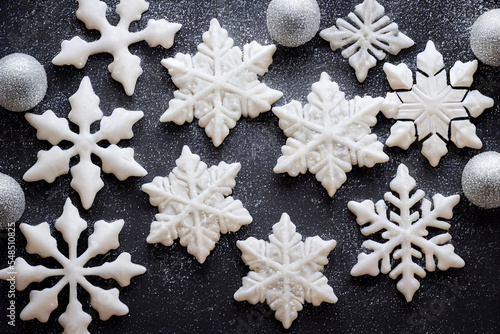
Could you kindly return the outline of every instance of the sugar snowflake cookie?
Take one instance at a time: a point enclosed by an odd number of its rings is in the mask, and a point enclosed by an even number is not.
[[[251,269],[247,276],[242,279],[243,286],[238,289],[234,295],[236,301],[247,301],[253,304],[267,302],[271,309],[276,311],[275,317],[282,322],[284,327],[288,329],[297,317],[299,312],[303,307],[304,301],[311,303],[315,306],[319,306],[322,302],[337,303],[337,298],[328,282],[327,278],[321,272],[328,261],[327,256],[336,246],[336,240],[322,240],[319,236],[309,237],[303,243],[301,234],[296,232],[296,228],[287,214],[283,213],[280,221],[273,226],[273,233],[269,237],[269,242],[251,237],[244,241],[237,241],[237,246],[242,252],[242,259]]]
[[[38,151],[38,161],[24,174],[23,179],[29,182],[44,180],[51,183],[59,176],[68,173],[70,160],[74,156],[79,156],[79,163],[71,168],[72,181],[70,186],[80,194],[83,207],[88,210],[92,205],[98,191],[102,188],[104,184],[100,177],[101,169],[91,161],[91,155],[94,154],[102,160],[102,170],[107,173],[112,173],[120,180],[124,180],[130,176],[143,176],[148,173],[134,159],[134,150],[130,148],[121,148],[116,145],[121,139],[129,139],[133,137],[132,126],[143,117],[143,111],[128,111],[122,108],[115,109],[111,115],[104,117],[99,107],[99,97],[94,93],[89,77],[84,77],[77,92],[69,98],[72,109],[68,116],[69,120],[79,126],[79,133],[71,132],[67,119],[59,118],[50,109],[41,115],[27,113],[26,118],[37,130],[37,138],[41,140],[47,140],[54,146],[48,151]],[[61,141],[68,141],[75,144],[68,149],[64,150],[57,146]],[[100,119],[100,130],[91,134],[90,125]],[[105,148],[97,144],[105,139],[112,144]]]
[[[272,104],[282,96],[281,92],[270,88],[263,83],[259,82],[258,77],[264,75],[272,62],[272,57],[276,49],[274,45],[263,46],[255,41],[245,45],[242,52],[240,48],[233,46],[233,40],[229,38],[226,30],[222,28],[217,20],[212,19],[209,30],[203,34],[203,43],[198,46],[198,52],[195,56],[179,53],[173,58],[164,59],[161,64],[168,69],[174,83],[180,89],[174,92],[174,99],[170,100],[168,110],[161,116],[160,121],[165,122],[173,121],[179,125],[192,122],[195,116],[198,120],[199,126],[205,128],[205,132],[212,140],[216,147],[220,145],[241,116],[253,118],[270,109]]]
[[[320,36],[324,39],[330,42],[330,46],[333,51],[348,45],[350,45],[342,51],[342,56],[349,59],[349,64],[355,69],[357,78],[359,82],[363,82],[366,78],[369,70],[376,65],[377,60],[383,60],[386,56],[386,52],[391,54],[396,55],[404,48],[408,48],[414,45],[414,41],[398,30],[398,25],[390,20],[388,16],[384,15],[385,11],[384,7],[374,0],[365,0],[363,3],[356,6],[354,13],[349,13],[348,17],[352,24],[342,19],[337,19],[336,25],[321,31]]]
[[[62,41],[62,51],[51,61],[56,65],[73,65],[80,69],[84,67],[89,56],[96,53],[110,53],[115,60],[107,67],[113,78],[122,84],[127,95],[133,95],[138,77],[143,73],[140,63],[140,58],[130,53],[128,46],[139,41],[146,41],[150,47],[161,46],[168,49],[172,46],[175,34],[181,29],[181,24],[169,23],[165,19],[157,20],[149,20],[146,28],[142,31],[130,32],[129,27],[132,22],[140,20],[143,13],[149,9],[149,3],[143,0],[122,0],[116,7],[116,12],[120,17],[120,21],[116,26],[112,26],[106,18],[107,4],[98,0],[78,0],[79,7],[76,13],[77,18],[84,22],[88,30],[98,30],[101,35],[99,41],[87,42],[77,36],[68,41]]]
[[[143,185],[142,190],[149,195],[151,205],[158,206],[159,212],[156,216],[156,220],[152,223],[150,233],[147,239],[147,243],[161,243],[167,246],[172,245],[174,240],[179,238],[182,246],[187,247],[187,251],[196,257],[199,262],[203,263],[219,239],[221,233],[235,232],[239,230],[241,226],[252,222],[252,218],[241,202],[230,196],[235,185],[235,179],[241,167],[240,163],[227,164],[223,162],[209,168],[201,161],[199,156],[192,153],[188,147],[184,145],[181,157],[176,160],[176,166],[168,177],[155,177],[153,182]]]
[[[465,265],[464,260],[454,252],[454,248],[449,242],[452,238],[448,231],[451,225],[438,218],[451,219],[453,215],[453,209],[460,199],[459,195],[445,197],[440,194],[433,195],[432,202],[424,198],[425,193],[419,189],[412,193],[416,186],[416,181],[409,175],[408,168],[402,164],[398,168],[397,175],[390,184],[392,192],[388,192],[384,195],[384,199],[394,206],[398,211],[391,209],[388,217],[386,204],[383,199],[374,204],[370,199],[362,202],[349,201],[348,207],[357,217],[357,223],[361,226],[369,224],[361,229],[363,235],[367,236],[383,231],[381,237],[387,241],[383,243],[372,240],[368,240],[363,243],[363,247],[373,252],[359,254],[357,264],[351,269],[351,275],[356,276],[368,274],[374,276],[378,275],[380,271],[393,279],[402,276],[397,285],[398,290],[405,295],[407,302],[411,301],[420,284],[415,275],[425,278],[426,271],[413,261],[413,258],[422,258],[422,253],[425,254],[425,266],[428,271],[434,271],[436,266],[435,257],[438,269],[460,268]],[[436,234],[431,238],[426,238],[430,232],[427,228],[444,230],[446,233]],[[399,264],[392,270],[391,253],[394,260],[399,260]],[[420,202],[420,213],[411,209]]]
[[[112,262],[105,262],[102,266],[92,267],[85,266],[87,262],[95,256],[106,254],[110,251],[119,247],[118,236],[124,225],[124,220],[119,220],[109,223],[100,220],[94,224],[94,232],[88,239],[88,248],[78,256],[77,251],[78,240],[82,232],[87,228],[87,224],[80,216],[77,210],[68,198],[64,207],[63,214],[56,220],[55,227],[61,233],[68,246],[69,253],[67,257],[59,251],[56,239],[51,234],[49,224],[45,222],[35,226],[23,223],[19,226],[27,241],[26,250],[32,254],[37,254],[44,258],[50,257],[56,260],[62,268],[48,268],[42,265],[34,266],[29,265],[23,258],[17,258],[13,267],[9,267],[0,271],[0,278],[5,280],[15,278],[16,289],[20,291],[25,290],[32,282],[40,282],[50,277],[61,277],[53,287],[40,290],[32,290],[29,295],[30,301],[20,314],[21,320],[28,320],[37,319],[41,322],[47,322],[51,314],[58,306],[58,295],[65,286],[69,284],[69,302],[65,312],[59,318],[59,322],[64,329],[66,333],[88,333],[87,327],[92,320],[92,316],[82,310],[82,305],[78,298],[77,285],[81,286],[90,296],[91,307],[98,312],[101,320],[107,320],[114,315],[121,316],[128,313],[128,307],[119,300],[119,290],[115,288],[107,290],[98,287],[87,281],[86,276],[96,276],[105,279],[114,279],[123,287],[129,285],[132,277],[142,274],[146,271],[144,267],[131,262],[131,257],[129,253],[122,253]]]
[[[384,116],[398,120],[391,128],[391,133],[386,142],[387,146],[398,146],[406,150],[417,139],[423,142],[421,152],[429,161],[432,166],[437,166],[441,158],[448,152],[446,142],[451,139],[459,148],[468,147],[479,149],[483,146],[476,134],[476,127],[469,121],[470,117],[478,117],[485,109],[493,106],[493,99],[485,96],[476,90],[468,91],[473,81],[473,75],[477,68],[477,60],[464,63],[457,61],[450,71],[450,85],[447,84],[447,77],[442,55],[437,51],[433,42],[428,40],[425,50],[417,56],[417,64],[416,83],[413,84],[412,72],[405,64],[393,65],[386,62],[384,69],[391,88],[398,91],[387,94],[382,109]],[[451,127],[451,136],[448,135]],[[461,90],[455,87],[463,87]]]
[[[273,108],[273,112],[280,118],[279,125],[288,138],[282,149],[282,154],[273,170],[277,173],[287,172],[290,176],[295,176],[308,170],[315,175],[317,180],[327,189],[329,195],[333,196],[337,190],[347,180],[346,173],[350,171],[353,165],[372,167],[377,163],[382,163],[388,161],[388,157],[383,151],[383,144],[377,141],[377,136],[371,133],[371,127],[377,123],[376,117],[383,102],[383,98],[361,97],[357,96],[352,100],[347,101],[336,83],[331,81],[329,75],[323,72],[319,82],[312,84],[312,91],[307,98],[309,103],[302,107],[301,103],[294,100],[285,106]]]

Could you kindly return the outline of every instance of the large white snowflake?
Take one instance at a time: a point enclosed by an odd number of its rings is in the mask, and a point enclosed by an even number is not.
[[[252,222],[252,218],[241,202],[230,196],[235,185],[235,179],[241,167],[240,163],[227,164],[223,162],[209,168],[201,161],[199,156],[192,153],[188,147],[184,145],[181,157],[176,160],[176,166],[168,177],[155,177],[153,182],[143,185],[142,190],[150,196],[150,203],[154,206],[158,206],[160,212],[156,216],[156,221],[152,222],[150,233],[147,239],[147,243],[161,243],[167,246],[172,245],[175,239],[180,238],[180,242],[200,263],[204,262],[219,239],[221,233],[235,232],[239,230],[241,226]]]
[[[281,92],[270,88],[263,83],[259,82],[258,77],[264,75],[272,62],[272,57],[276,49],[274,45],[263,46],[255,41],[245,45],[242,52],[240,48],[233,46],[233,40],[229,38],[226,30],[222,29],[217,19],[212,19],[209,30],[203,34],[203,43],[198,46],[198,52],[195,56],[179,53],[173,58],[164,59],[162,63],[168,70],[174,83],[180,89],[174,92],[174,98],[169,103],[169,108],[161,117],[161,122],[173,121],[179,125],[193,121],[194,116],[199,120],[199,126],[205,128],[205,132],[212,139],[214,146],[219,146],[241,117],[256,117],[261,113],[269,110],[272,104],[282,96]]]
[[[69,302],[65,312],[59,318],[59,322],[63,327],[66,333],[88,333],[87,328],[93,318],[82,309],[82,305],[78,299],[77,285],[83,287],[89,294],[92,308],[98,311],[101,320],[107,320],[114,315],[120,316],[128,313],[128,307],[119,300],[119,290],[116,288],[105,290],[91,284],[85,277],[90,276],[96,276],[106,279],[114,279],[122,286],[128,286],[132,277],[142,274],[146,271],[144,267],[131,262],[131,257],[129,253],[122,253],[112,262],[107,262],[97,267],[89,267],[85,264],[96,255],[106,254],[110,251],[119,247],[118,236],[124,224],[123,219],[109,223],[100,220],[94,224],[94,232],[88,239],[88,248],[78,256],[77,251],[78,240],[82,232],[87,228],[87,224],[80,216],[77,210],[68,198],[61,217],[56,220],[55,227],[61,233],[68,246],[68,258],[59,251],[56,239],[51,235],[49,224],[45,222],[36,226],[21,224],[20,228],[27,240],[26,250],[32,254],[37,254],[44,258],[52,257],[63,267],[51,269],[41,265],[31,266],[24,259],[19,257],[15,261],[14,268],[6,268],[0,271],[0,278],[5,280],[15,278],[16,289],[20,291],[25,289],[33,282],[40,282],[49,277],[62,277],[53,287],[31,291],[29,297],[31,302],[21,311],[20,318],[24,320],[37,319],[41,322],[47,322],[52,311],[58,307],[58,295],[65,286],[69,284]]]
[[[388,157],[383,151],[383,144],[377,141],[377,136],[371,133],[370,127],[376,124],[376,117],[383,102],[383,98],[362,97],[356,96],[354,100],[347,101],[336,83],[331,81],[329,75],[323,72],[319,82],[312,84],[312,91],[307,98],[309,103],[303,107],[299,102],[294,100],[285,106],[273,108],[273,112],[280,118],[279,125],[288,138],[282,149],[282,154],[273,170],[277,173],[287,172],[290,176],[295,176],[308,170],[316,175],[316,179],[326,188],[330,196],[334,195],[337,190],[347,179],[346,173],[350,171],[353,165],[372,167],[376,163],[388,162]]]
[[[319,35],[330,43],[330,47],[334,51],[347,45],[351,45],[342,51],[342,56],[349,59],[349,63],[355,70],[358,81],[362,82],[366,79],[368,71],[376,65],[377,59],[382,60],[386,57],[385,51],[396,56],[403,48],[408,48],[414,45],[414,41],[398,30],[398,25],[390,20],[388,16],[384,15],[385,11],[384,7],[374,0],[365,0],[363,3],[356,6],[354,13],[349,13],[348,17],[352,22],[352,24],[342,19],[337,19],[336,25],[321,31]]]
[[[483,146],[476,134],[476,127],[469,121],[470,117],[478,117],[485,109],[493,106],[494,100],[483,95],[479,91],[467,89],[473,84],[473,75],[477,68],[477,60],[464,63],[457,61],[450,71],[450,85],[447,84],[447,77],[442,55],[437,51],[433,42],[428,40],[425,50],[417,55],[417,64],[416,83],[414,84],[411,70],[405,64],[393,65],[388,63],[384,64],[384,69],[392,89],[399,91],[387,94],[382,109],[386,117],[397,119],[396,123],[392,126],[390,135],[386,142],[387,146],[398,146],[406,150],[417,139],[423,142],[421,152],[429,161],[432,166],[437,166],[441,158],[448,152],[446,142],[451,139],[459,148],[468,147],[479,149]],[[463,87],[466,89],[458,89],[454,87]]]
[[[389,217],[387,215],[387,206],[383,199],[374,204],[370,199],[362,202],[349,201],[348,207],[357,217],[357,223],[361,226],[369,224],[361,229],[362,234],[366,236],[382,231],[381,237],[387,241],[383,243],[372,240],[368,240],[363,243],[363,247],[373,252],[359,254],[357,264],[351,269],[351,275],[356,276],[368,274],[374,276],[378,275],[380,271],[393,279],[402,276],[397,285],[398,290],[403,293],[407,301],[411,301],[420,284],[415,275],[425,278],[426,271],[413,261],[413,258],[422,258],[422,253],[425,253],[425,266],[428,271],[434,271],[436,266],[435,257],[437,261],[437,267],[441,270],[446,270],[450,268],[462,268],[465,264],[464,260],[454,252],[454,248],[449,242],[452,238],[448,231],[451,225],[439,218],[449,219],[453,217],[453,209],[460,199],[459,195],[445,197],[440,194],[433,195],[432,202],[424,198],[425,192],[419,189],[412,193],[416,186],[416,182],[410,175],[407,167],[402,164],[398,167],[397,176],[390,182],[390,187],[393,192],[388,192],[384,195],[385,199],[400,211],[396,212],[391,209]],[[429,233],[428,228],[440,229],[446,231],[429,239],[425,238]],[[393,258],[401,262],[392,270],[391,253]],[[421,201],[420,213],[411,209]]]
[[[67,119],[59,118],[50,110],[38,115],[27,113],[26,118],[37,130],[37,138],[41,140],[47,140],[54,146],[48,151],[42,150],[38,152],[38,161],[24,174],[23,179],[30,182],[44,180],[50,183],[54,181],[56,177],[68,173],[70,160],[74,156],[79,155],[79,162],[71,168],[72,181],[70,186],[80,194],[83,207],[89,209],[92,205],[98,191],[102,188],[104,184],[100,176],[101,169],[91,161],[91,155],[95,154],[101,159],[103,172],[112,173],[120,180],[124,180],[130,176],[143,176],[148,173],[134,159],[134,150],[130,148],[121,148],[116,145],[121,139],[129,139],[133,137],[132,126],[143,117],[143,111],[128,111],[122,108],[115,109],[111,115],[104,117],[99,107],[99,97],[94,93],[89,77],[84,77],[77,92],[69,99],[72,108],[68,116],[69,120],[79,126],[79,133],[71,132]],[[68,149],[64,150],[57,146],[61,141],[68,141],[75,144]],[[90,125],[100,119],[100,130],[91,134]],[[96,144],[106,139],[111,145],[105,148]]]
[[[115,60],[107,67],[113,78],[122,84],[127,95],[133,95],[138,77],[143,73],[140,63],[140,58],[130,53],[128,45],[145,40],[151,48],[160,45],[165,48],[170,48],[173,44],[175,33],[181,28],[181,24],[169,23],[165,19],[157,20],[149,20],[146,28],[142,31],[130,32],[129,27],[132,22],[140,20],[143,12],[148,11],[149,3],[143,0],[122,0],[116,7],[116,12],[120,17],[120,21],[116,26],[112,26],[106,18],[107,4],[98,0],[78,0],[79,7],[76,13],[77,18],[84,22],[87,29],[99,31],[101,35],[100,39],[89,43],[76,36],[69,41],[62,41],[62,51],[51,61],[56,65],[73,65],[80,69],[84,67],[89,56],[96,53],[110,53]]]
[[[242,252],[242,260],[252,269],[242,281],[243,286],[238,289],[234,295],[235,300],[240,301],[246,300],[252,304],[267,302],[271,309],[276,311],[275,317],[282,322],[284,327],[288,329],[297,317],[299,312],[303,307],[304,301],[318,306],[323,302],[336,303],[337,299],[327,279],[321,272],[328,261],[327,256],[336,246],[336,240],[322,240],[319,236],[309,237],[303,243],[301,234],[296,232],[296,228],[287,214],[283,213],[280,221],[273,226],[273,233],[269,237],[269,242],[251,237],[244,241],[237,241],[237,246]]]

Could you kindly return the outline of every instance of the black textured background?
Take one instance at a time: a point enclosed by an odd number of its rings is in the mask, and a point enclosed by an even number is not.
[[[457,149],[451,142],[438,167],[432,168],[420,152],[421,143],[413,144],[407,151],[384,147],[391,160],[370,169],[354,167],[345,183],[332,198],[310,172],[295,178],[272,171],[286,138],[278,126],[278,119],[270,111],[254,119],[242,119],[219,148],[215,148],[196,121],[182,126],[160,123],[159,119],[176,89],[160,60],[180,52],[193,54],[212,18],[216,17],[239,47],[254,40],[262,44],[272,43],[264,22],[268,0],[241,1],[219,0],[150,1],[150,9],[130,30],[142,29],[150,18],[163,18],[183,25],[171,49],[151,48],[144,42],[132,45],[129,50],[141,57],[144,74],[139,78],[134,96],[126,96],[121,85],[112,79],[106,68],[113,58],[107,54],[92,55],[84,69],[54,66],[50,60],[59,52],[61,41],[77,35],[88,41],[98,38],[98,32],[88,31],[75,15],[77,1],[0,0],[0,57],[15,52],[27,53],[38,59],[47,71],[49,86],[46,98],[31,111],[38,115],[51,108],[59,117],[66,117],[70,109],[68,98],[77,90],[82,78],[88,75],[101,102],[100,107],[106,116],[116,107],[144,111],[145,117],[134,126],[134,138],[119,145],[134,147],[136,159],[150,174],[120,182],[112,175],[102,174],[105,185],[89,211],[83,210],[77,193],[69,187],[70,175],[60,176],[52,185],[44,182],[27,183],[22,180],[23,173],[36,162],[36,152],[52,147],[48,142],[36,140],[36,130],[27,123],[23,113],[14,113],[0,108],[0,171],[18,179],[26,194],[27,208],[20,222],[34,225],[47,221],[52,227],[69,195],[90,227],[83,233],[79,249],[83,250],[96,220],[124,219],[126,223],[120,235],[121,248],[90,261],[90,266],[113,260],[121,252],[131,252],[133,262],[144,265],[148,270],[144,275],[133,278],[131,285],[122,289],[116,282],[94,278],[91,282],[103,288],[119,287],[120,299],[131,308],[129,314],[102,322],[90,307],[88,294],[80,288],[79,296],[85,311],[94,316],[89,331],[108,333],[241,333],[286,332],[267,306],[234,301],[233,295],[248,271],[234,242],[252,236],[265,240],[283,212],[287,212],[303,237],[318,235],[338,242],[324,271],[339,300],[336,304],[305,305],[289,332],[374,333],[494,333],[500,331],[499,210],[482,210],[470,204],[461,191],[461,172],[469,159],[481,151],[500,151],[500,69],[480,64],[472,87],[495,99],[495,106],[473,120],[483,144],[483,150]],[[456,251],[466,262],[465,268],[428,273],[410,304],[396,288],[396,282],[386,275],[352,278],[349,273],[362,249],[363,238],[353,215],[346,207],[348,200],[381,199],[401,162],[405,163],[428,199],[437,192],[444,195],[461,194],[461,202],[455,207],[451,230]],[[146,244],[145,240],[157,209],[149,204],[147,195],[139,190],[141,185],[171,172],[184,144],[210,165],[223,161],[243,164],[233,193],[250,212],[255,221],[235,233],[223,236],[202,266],[176,241],[172,247]],[[443,56],[448,71],[458,59],[464,62],[475,58],[469,47],[470,26],[481,13],[500,6],[497,0],[412,0],[392,1],[381,1],[387,14],[417,44],[395,56],[388,56],[386,61],[406,64],[415,71],[416,55],[423,50],[428,40],[433,40]],[[312,85],[325,70],[351,100],[356,95],[384,96],[390,90],[380,62],[369,73],[364,84],[358,83],[349,62],[317,35],[310,43],[294,49],[279,46],[269,71],[262,79],[268,86],[282,91],[285,96],[274,105],[283,105],[295,99],[304,103]],[[62,330],[56,319],[66,308],[69,289],[65,288],[59,297],[59,305],[47,323],[17,320],[15,329],[6,325],[8,282],[0,281],[0,331],[11,333],[54,333]],[[329,27],[340,17],[346,17],[361,0],[332,1],[320,0],[321,29]],[[54,261],[25,253],[26,241],[18,229],[17,252],[31,264],[57,265]],[[17,315],[28,302],[29,290],[52,286],[57,279],[48,279],[16,294]],[[384,143],[393,122],[380,115],[373,130]],[[6,231],[0,233],[0,267],[6,267]],[[116,25],[118,19],[113,9],[118,1],[107,0],[109,20]],[[65,244],[58,231],[55,236],[64,251]]]

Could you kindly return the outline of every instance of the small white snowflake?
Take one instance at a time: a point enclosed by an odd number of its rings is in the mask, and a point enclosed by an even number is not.
[[[212,140],[216,147],[220,145],[241,116],[253,118],[270,109],[272,104],[284,95],[279,91],[271,89],[263,83],[259,82],[258,77],[264,75],[272,62],[272,57],[276,49],[274,45],[262,46],[254,41],[244,46],[243,53],[239,47],[233,47],[233,40],[229,38],[226,30],[222,29],[217,19],[212,19],[209,30],[203,34],[203,43],[198,46],[198,53],[194,56],[179,53],[173,58],[164,59],[162,63],[168,70],[174,83],[180,89],[174,92],[174,98],[169,103],[169,108],[161,117],[160,122],[174,121],[178,125],[193,121],[194,116],[199,120],[199,126],[205,128],[205,132]]]
[[[280,320],[284,327],[288,329],[297,317],[299,312],[303,307],[304,301],[318,306],[323,302],[336,303],[337,299],[327,279],[321,272],[328,261],[327,256],[336,246],[336,240],[322,240],[319,236],[309,237],[303,243],[301,234],[296,232],[296,228],[287,214],[283,213],[280,221],[273,226],[273,233],[269,237],[269,242],[251,237],[244,241],[237,241],[237,246],[242,252],[242,260],[252,269],[242,281],[243,286],[238,289],[234,295],[236,301],[247,301],[253,304],[267,302],[271,309],[276,311],[276,319]]]
[[[76,13],[77,18],[84,22],[87,29],[100,31],[101,36],[99,40],[88,43],[77,36],[68,41],[62,41],[62,51],[51,61],[56,65],[73,65],[80,69],[84,67],[89,56],[96,53],[110,53],[115,60],[107,67],[113,78],[122,84],[127,95],[133,95],[138,77],[143,73],[140,63],[140,58],[130,53],[128,45],[145,40],[151,48],[160,45],[165,48],[170,48],[173,44],[175,33],[181,28],[181,24],[169,23],[165,19],[157,20],[149,20],[147,26],[144,30],[136,32],[130,32],[129,27],[132,22],[141,19],[142,14],[149,9],[149,3],[143,0],[122,0],[116,7],[116,12],[120,17],[120,21],[116,26],[112,26],[106,18],[107,4],[98,0],[78,0],[79,7]]]
[[[59,322],[63,327],[66,333],[88,333],[87,327],[92,320],[91,316],[82,310],[82,305],[78,299],[77,285],[83,287],[89,294],[92,308],[98,311],[101,320],[107,320],[114,315],[121,316],[128,313],[128,307],[119,300],[119,290],[115,288],[106,290],[93,285],[84,277],[89,276],[96,276],[106,279],[114,279],[122,286],[128,286],[132,277],[142,274],[146,271],[144,267],[131,262],[131,257],[129,253],[122,253],[112,262],[107,262],[97,267],[89,267],[85,264],[96,255],[106,254],[111,250],[119,248],[118,236],[124,225],[124,221],[120,220],[110,223],[99,221],[94,224],[94,232],[88,239],[88,248],[78,257],[77,250],[78,240],[82,232],[87,228],[87,224],[80,216],[77,210],[68,198],[64,207],[63,214],[56,221],[55,228],[62,233],[63,238],[67,242],[69,253],[67,258],[59,251],[56,239],[51,235],[49,223],[43,223],[36,226],[21,224],[20,228],[27,240],[26,249],[28,253],[37,254],[44,258],[50,257],[56,260],[62,267],[52,269],[41,265],[31,266],[22,258],[15,259],[15,268],[7,268],[0,271],[0,278],[6,280],[15,277],[16,290],[22,291],[34,282],[40,282],[49,277],[61,276],[61,278],[53,287],[31,291],[29,297],[31,302],[21,311],[20,318],[24,320],[37,319],[41,322],[47,322],[51,314],[58,306],[58,295],[65,286],[69,284],[69,302],[66,310],[59,318]]]
[[[453,217],[453,209],[460,199],[459,195],[445,197],[440,194],[433,195],[432,202],[424,198],[425,194],[420,188],[412,194],[413,190],[416,186],[416,181],[409,175],[408,168],[402,164],[398,167],[397,176],[390,182],[390,188],[395,193],[387,192],[384,196],[385,200],[392,204],[399,212],[390,211],[389,218],[387,214],[387,206],[383,199],[374,204],[370,199],[362,202],[349,201],[348,207],[357,217],[357,223],[361,226],[369,224],[361,229],[362,234],[366,236],[382,231],[381,237],[388,242],[380,243],[369,239],[363,243],[363,247],[373,252],[368,254],[364,253],[359,254],[357,264],[351,269],[351,275],[356,276],[368,274],[374,276],[378,275],[380,271],[393,279],[401,275],[401,279],[397,284],[398,290],[403,293],[407,301],[411,301],[420,284],[415,275],[425,278],[426,272],[419,265],[413,262],[413,258],[422,258],[422,253],[425,253],[425,262],[427,271],[434,271],[436,266],[435,259],[437,259],[437,267],[441,270],[446,270],[450,268],[462,268],[465,264],[464,260],[454,252],[454,247],[449,243],[451,236],[448,232],[439,234],[429,239],[425,238],[429,233],[428,228],[434,228],[448,231],[451,225],[439,218],[449,219]],[[421,215],[418,211],[412,212],[412,208],[421,201]],[[393,270],[391,263],[391,252],[393,259],[401,261]]]
[[[347,101],[336,83],[331,81],[329,75],[323,72],[320,81],[312,85],[312,91],[307,98],[309,103],[303,107],[297,100],[281,107],[274,107],[273,112],[280,118],[279,125],[288,138],[282,149],[283,156],[279,158],[274,170],[277,173],[287,172],[290,176],[295,176],[308,170],[316,175],[316,179],[326,188],[330,196],[334,195],[337,190],[347,179],[346,174],[351,170],[353,165],[373,167],[375,163],[380,163],[388,161],[388,157],[383,151],[383,144],[377,141],[377,136],[371,133],[370,127],[376,124],[376,117],[383,102],[383,98],[362,97],[356,96],[354,100]]]
[[[349,59],[349,64],[355,69],[357,78],[359,82],[363,82],[366,78],[369,70],[376,65],[377,59],[382,60],[386,57],[385,51],[396,56],[403,48],[408,48],[414,45],[414,41],[398,30],[398,24],[391,22],[389,17],[384,15],[385,11],[384,7],[374,0],[365,0],[363,3],[356,6],[354,13],[349,13],[348,18],[352,21],[353,25],[342,19],[337,19],[336,25],[321,31],[319,35],[330,43],[330,47],[334,51],[347,45],[351,45],[342,51],[342,56]]]
[[[382,110],[386,117],[399,120],[392,126],[390,135],[386,142],[387,146],[398,146],[406,150],[417,139],[423,143],[421,152],[429,161],[432,166],[437,166],[441,158],[448,152],[446,142],[450,139],[460,148],[465,146],[477,149],[482,148],[482,143],[476,134],[476,128],[470,121],[470,116],[477,117],[487,108],[493,107],[494,100],[485,96],[476,90],[470,91],[466,88],[471,86],[474,74],[477,68],[477,60],[464,63],[457,61],[450,71],[450,85],[447,84],[447,77],[442,55],[437,51],[433,42],[428,40],[425,50],[417,56],[417,64],[416,83],[413,84],[412,72],[405,64],[393,65],[388,63],[384,64],[384,70],[392,89],[399,91],[387,94]],[[454,87],[463,87],[467,89],[457,89]]]
[[[50,109],[41,115],[27,113],[26,118],[37,130],[37,138],[41,140],[47,140],[54,146],[48,151],[38,151],[38,161],[24,174],[23,179],[29,182],[44,180],[51,183],[59,176],[68,173],[70,160],[73,156],[79,155],[79,163],[71,168],[71,174],[73,178],[70,186],[80,194],[83,207],[88,210],[92,205],[98,191],[102,188],[104,184],[100,176],[101,169],[91,161],[91,155],[95,154],[101,159],[103,172],[112,173],[120,180],[124,180],[130,176],[143,176],[148,173],[133,158],[134,152],[133,148],[121,148],[116,145],[121,139],[129,139],[133,137],[132,126],[143,117],[143,111],[128,111],[122,108],[116,108],[109,117],[104,117],[99,107],[99,97],[94,93],[89,77],[84,77],[77,92],[69,98],[72,109],[68,116],[69,120],[79,126],[79,134],[71,131],[67,120],[56,116]],[[70,149],[63,150],[56,145],[62,141],[68,141],[74,144]],[[90,127],[93,122],[101,120],[99,131],[91,133]],[[96,144],[106,139],[111,145],[105,148]]]
[[[223,162],[216,166],[207,167],[198,155],[192,153],[188,147],[184,145],[181,157],[176,160],[176,166],[168,177],[155,177],[153,182],[143,185],[142,190],[150,196],[150,203],[154,206],[158,206],[160,213],[156,215],[156,220],[151,225],[150,233],[147,239],[147,243],[161,243],[167,246],[172,245],[175,239],[180,238],[180,242],[200,263],[204,262],[219,239],[221,234],[238,231],[241,226],[252,222],[252,218],[239,200],[235,200],[230,195],[235,184],[235,179],[241,167],[240,163],[227,164]]]

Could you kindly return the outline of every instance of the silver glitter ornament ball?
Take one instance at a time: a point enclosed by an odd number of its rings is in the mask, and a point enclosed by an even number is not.
[[[13,53],[0,59],[0,105],[6,109],[18,112],[30,110],[34,107],[44,98],[47,88],[47,80],[46,73],[42,65],[34,57],[21,53]]]
[[[481,15],[474,23],[471,29],[470,42],[471,48],[475,56],[484,63],[491,66],[500,66],[500,8],[490,10]]]
[[[267,27],[270,34],[273,39],[280,44],[289,47],[296,47],[302,45],[312,39],[316,34],[319,29],[320,23],[320,11],[318,3],[314,0],[272,0],[269,5],[267,11]]]
[[[14,223],[18,221],[22,215],[25,209],[25,197],[22,189],[18,182],[8,175],[0,173],[0,230],[7,228],[9,223]]]
[[[462,176],[462,186],[465,196],[474,204],[482,208],[489,209],[500,207],[500,153],[492,151],[481,153],[471,159],[465,166]]]

